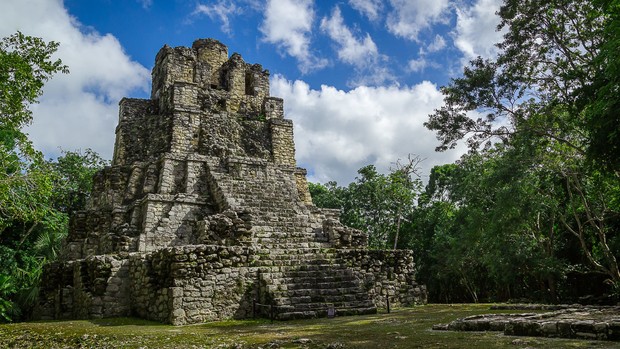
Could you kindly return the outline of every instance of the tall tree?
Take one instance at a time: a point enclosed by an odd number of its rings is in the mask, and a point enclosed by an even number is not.
[[[54,42],[46,43],[43,39],[27,36],[19,32],[0,40],[0,254],[0,290],[1,317],[5,320],[15,318],[21,310],[26,313],[36,300],[37,285],[42,266],[46,259],[39,254],[35,245],[41,232],[48,231],[61,232],[66,231],[66,217],[54,208],[55,177],[52,165],[44,160],[42,154],[34,149],[22,129],[32,121],[31,104],[36,103],[41,95],[44,83],[56,73],[68,71],[61,61],[51,58],[59,45]]]
[[[604,14],[602,23],[603,31],[601,38],[602,43],[594,62],[596,70],[590,85],[580,91],[583,96],[582,101],[585,111],[586,122],[589,133],[588,154],[593,161],[602,163],[607,169],[613,171],[617,177],[620,177],[620,134],[618,127],[620,123],[620,52],[618,48],[620,44],[620,0],[594,0]]]
[[[91,192],[93,181],[92,179],[96,172],[109,165],[109,161],[105,160],[97,153],[88,147],[85,151],[63,151],[61,156],[54,161],[48,161],[53,170],[54,176],[53,208],[63,213],[69,214],[84,207]]]
[[[409,155],[406,161],[397,161],[388,174],[379,173],[374,165],[368,165],[359,169],[357,179],[346,187],[340,187],[334,182],[329,182],[325,185],[310,183],[309,187],[315,206],[327,208],[336,208],[341,210],[341,220],[343,224],[368,232],[369,238],[369,243],[372,248],[396,248],[401,245],[398,238],[403,234],[404,221],[409,221],[418,196],[422,186],[418,173],[421,160],[418,156]]]
[[[40,38],[28,36],[19,32],[0,40],[0,89],[3,93],[0,97],[0,123],[3,131],[10,129],[19,130],[32,121],[32,113],[28,106],[37,102],[42,93],[42,87],[54,74],[59,72],[68,73],[67,68],[60,59],[52,60],[52,56],[57,49],[59,44],[55,42],[46,42]]]
[[[338,209],[342,208],[343,204],[343,193],[344,189],[338,186],[335,181],[330,181],[324,185],[319,183],[315,183],[309,182],[308,185],[311,196],[313,202],[317,207],[334,209]]]
[[[53,61],[52,57],[59,43],[49,42],[17,32],[0,40],[0,112],[0,233],[14,220],[37,223],[44,219],[51,194],[52,182],[47,174],[48,169],[41,153],[34,150],[26,135],[22,132],[22,128],[32,122],[32,113],[29,106],[37,102],[42,93],[43,84],[57,72],[67,73],[69,69],[58,59]]]
[[[498,140],[508,146],[509,152],[495,153],[493,157],[508,159],[510,153],[520,154],[520,161],[530,166],[517,168],[530,176],[508,176],[513,183],[529,183],[544,195],[529,197],[540,206],[529,214],[544,220],[538,222],[530,216],[522,219],[525,234],[543,230],[555,234],[558,226],[576,238],[586,262],[592,269],[604,273],[614,285],[620,285],[616,250],[609,242],[617,235],[611,226],[619,212],[613,203],[620,188],[611,184],[605,168],[594,162],[588,162],[588,157],[605,160],[614,169],[617,157],[602,149],[612,149],[616,141],[617,126],[609,127],[617,118],[617,99],[613,99],[619,89],[617,74],[617,46],[613,46],[618,37],[618,0],[583,1],[579,0],[506,0],[498,13],[502,19],[500,27],[506,29],[504,40],[498,45],[500,52],[495,60],[475,59],[464,71],[463,77],[453,79],[449,85],[442,88],[445,97],[443,106],[435,111],[424,125],[437,132],[440,143],[438,151],[454,147],[458,141],[465,139],[473,152],[480,152],[482,143],[490,150]],[[617,171],[609,174],[619,179]],[[543,226],[554,226],[552,232]],[[483,115],[475,120],[471,117],[476,115]]]
[[[420,178],[419,171],[420,165],[423,160],[418,156],[413,156],[409,154],[406,161],[398,160],[390,170],[389,177],[388,195],[391,206],[391,210],[395,215],[396,225],[393,240],[393,248],[397,249],[399,241],[399,237],[404,220],[410,219],[417,199],[422,188],[422,182]]]
[[[595,63],[603,43],[603,25],[607,15],[594,2],[577,0],[506,0],[500,10],[501,23],[499,27],[507,30],[503,40],[498,46],[501,50],[496,60],[475,59],[464,70],[463,77],[452,80],[451,84],[442,88],[445,98],[445,104],[433,113],[425,124],[429,129],[437,131],[441,150],[454,147],[459,140],[466,138],[472,149],[477,149],[482,143],[496,138],[507,140],[516,132],[523,130],[534,133],[538,136],[557,140],[583,153],[585,149],[581,99],[583,90],[591,86],[592,78],[600,67]],[[482,115],[475,120],[469,117],[476,114]],[[545,116],[532,120],[537,114]]]

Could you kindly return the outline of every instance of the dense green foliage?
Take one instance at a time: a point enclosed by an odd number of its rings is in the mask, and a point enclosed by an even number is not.
[[[309,188],[315,204],[320,207],[329,208],[337,208],[342,210],[341,221],[346,225],[366,231],[369,235],[369,243],[371,248],[391,248],[403,243],[399,236],[402,229],[406,226],[415,206],[415,201],[421,189],[422,185],[417,173],[420,159],[409,157],[407,163],[397,162],[388,175],[378,173],[375,167],[371,165],[365,166],[358,171],[359,175],[354,182],[345,187],[340,187],[334,182],[330,182],[325,185],[310,183]]]
[[[452,269],[465,274],[458,280],[475,301],[480,293],[492,298],[533,297],[555,301],[571,297],[569,284],[574,277],[585,279],[586,274],[599,275],[599,286],[604,279],[614,293],[620,286],[620,273],[617,260],[620,250],[619,221],[620,175],[618,165],[618,73],[618,0],[587,1],[567,0],[506,0],[499,13],[506,33],[497,58],[493,60],[476,59],[465,69],[463,77],[453,79],[451,84],[442,88],[445,98],[443,106],[430,116],[427,127],[437,131],[441,150],[453,147],[459,140],[467,140],[471,153],[462,158],[447,187],[449,194],[447,202],[454,205],[450,218],[456,223],[448,234],[459,240],[458,246],[447,244],[442,253],[460,264],[442,269],[439,259],[431,260],[428,279],[438,283]],[[474,121],[471,113],[479,113],[485,116]]]
[[[620,54],[620,11],[620,0],[596,0],[595,4],[599,5],[606,18],[602,25],[601,43],[598,53],[593,62],[598,68],[592,80],[591,87],[583,91],[587,98],[584,103],[584,114],[587,127],[589,131],[589,138],[588,155],[594,160],[599,162],[610,170],[620,172],[620,133],[618,125],[620,125],[620,94]]]
[[[18,31],[17,33],[0,40],[0,89],[2,93],[0,97],[0,123],[3,132],[13,131],[11,135],[15,135],[24,126],[32,122],[32,113],[27,106],[36,102],[42,93],[42,88],[45,82],[50,79],[53,74],[59,72],[69,72],[60,60],[51,60],[51,56],[58,49],[58,43],[53,42],[47,43],[39,38],[27,36]],[[6,140],[4,133],[2,139]]]
[[[0,112],[0,192],[0,233],[16,220],[38,224],[46,218],[47,212],[44,208],[50,205],[53,183],[47,175],[48,169],[41,153],[34,150],[26,135],[22,132],[22,128],[31,122],[32,116],[29,105],[37,102],[37,98],[41,95],[43,84],[55,73],[68,71],[60,60],[52,61],[50,57],[57,50],[58,43],[47,43],[40,39],[26,36],[19,32],[0,40]],[[31,227],[25,227],[28,231]]]
[[[26,36],[19,32],[0,40],[0,119],[0,321],[7,321],[28,316],[36,302],[40,277],[44,265],[59,255],[62,242],[68,231],[68,214],[83,205],[90,190],[92,174],[106,164],[97,154],[90,150],[83,152],[66,152],[55,161],[46,161],[41,153],[35,150],[22,128],[32,122],[32,114],[29,108],[40,97],[44,83],[56,73],[68,71],[61,61],[51,59],[59,44],[53,42],[47,43],[38,38]]]
[[[437,132],[440,151],[452,148],[460,141],[466,141],[471,151],[456,163],[433,168],[425,192],[420,195],[417,206],[406,212],[402,241],[416,252],[420,280],[428,285],[431,300],[451,302],[527,298],[540,301],[575,301],[580,296],[605,292],[617,296],[620,289],[620,273],[617,258],[620,254],[620,127],[620,59],[618,48],[620,37],[620,2],[616,0],[581,1],[577,0],[506,0],[499,13],[506,32],[497,59],[475,59],[464,70],[463,75],[442,88],[445,103],[430,116],[426,126]],[[349,198],[345,195],[332,184],[326,188],[335,198],[329,201],[339,203],[346,223],[365,228],[348,218],[357,211],[350,209]],[[368,213],[381,208],[369,195],[363,195]],[[359,171],[366,180],[366,168]]]
[[[29,189],[28,197],[23,199],[24,204],[36,203],[27,208],[32,214],[22,215],[3,212],[3,225],[0,231],[0,313],[5,319],[12,318],[27,317],[37,301],[39,279],[45,264],[56,259],[61,252],[62,242],[68,231],[69,214],[82,207],[90,192],[93,174],[107,163],[95,153],[88,149],[83,154],[79,152],[66,152],[56,160],[45,161],[36,167],[36,173],[31,166],[28,171],[22,174],[27,181],[32,176],[38,176],[47,187],[41,188],[33,185]],[[7,306],[2,307],[3,301]]]

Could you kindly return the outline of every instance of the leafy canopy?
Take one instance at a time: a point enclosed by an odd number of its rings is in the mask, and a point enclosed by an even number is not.
[[[22,129],[32,121],[30,106],[38,101],[45,83],[57,72],[68,73],[67,67],[58,59],[51,58],[59,44],[18,33],[0,39],[0,321],[9,321],[29,315],[37,301],[39,282],[44,265],[60,256],[62,243],[68,231],[68,214],[84,205],[90,191],[92,174],[107,163],[89,148],[84,153],[67,151],[55,161],[45,161],[42,154],[34,149],[29,139]]]
[[[68,68],[62,64],[61,59],[54,60],[50,58],[60,45],[55,42],[46,42],[40,38],[28,36],[18,32],[0,40],[0,91],[0,123],[3,131],[18,130],[30,123],[32,119],[32,113],[29,108],[29,104],[35,104],[41,95],[44,84],[57,72],[68,73]]]

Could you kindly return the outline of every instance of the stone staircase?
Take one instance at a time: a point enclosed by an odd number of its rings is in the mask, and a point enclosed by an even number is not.
[[[260,315],[280,320],[286,320],[304,318],[326,317],[330,308],[334,310],[335,316],[377,313],[374,302],[370,299],[361,282],[355,275],[353,271],[329,254],[317,253],[292,263],[284,263],[291,265],[273,266],[266,268],[260,268],[259,281],[259,306],[257,310]],[[273,261],[278,264],[277,260]]]
[[[258,257],[256,261],[259,271],[258,280],[257,311],[259,315],[282,320],[328,316],[328,309],[334,309],[336,315],[348,315],[376,313],[376,307],[362,283],[344,262],[336,257],[334,247],[329,241],[323,230],[323,222],[326,218],[325,214],[314,212],[307,206],[294,199],[298,195],[292,172],[289,181],[282,181],[282,176],[259,175],[283,170],[273,165],[265,163],[246,161],[254,165],[255,176],[247,176],[247,172],[241,171],[242,181],[236,181],[220,167],[211,166],[211,174],[216,180],[218,189],[228,200],[228,208],[234,210],[236,205],[252,212],[252,232],[250,244],[258,248]],[[285,201],[281,198],[292,198]]]

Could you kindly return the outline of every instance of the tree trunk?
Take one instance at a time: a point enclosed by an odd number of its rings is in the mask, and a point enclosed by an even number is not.
[[[400,209],[399,207],[397,222],[397,227],[394,242],[394,250],[398,249],[397,248],[397,246],[399,235],[399,233],[401,221]]]

